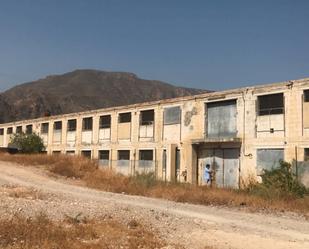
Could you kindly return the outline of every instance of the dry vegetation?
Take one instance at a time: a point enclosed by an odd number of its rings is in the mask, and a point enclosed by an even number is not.
[[[46,194],[42,193],[42,192],[32,188],[23,187],[15,186],[11,186],[10,185],[6,186],[0,187],[0,194],[1,192],[3,193],[10,197],[15,198],[20,198],[36,200],[44,200],[46,196]]]
[[[26,218],[18,215],[11,219],[6,219],[0,218],[0,247],[4,249],[15,249],[19,248],[25,249],[36,248],[53,249],[57,248],[66,249],[91,249],[112,248],[162,248],[165,244],[152,232],[134,220],[126,224],[122,224],[116,221],[109,219],[104,219],[88,220],[86,219],[80,220],[76,218],[69,218],[63,221],[51,221],[45,214],[40,214],[33,218]]]
[[[155,180],[154,175],[138,175],[134,177],[128,177],[121,175],[109,170],[100,170],[95,161],[80,157],[74,157],[62,155],[57,156],[35,155],[13,155],[1,154],[0,160],[20,163],[24,165],[36,165],[45,166],[49,171],[63,176],[80,178],[87,186],[105,191],[135,195],[141,195],[151,197],[161,198],[179,202],[186,202],[195,204],[212,205],[221,205],[237,207],[245,207],[250,210],[255,211],[293,211],[307,216],[309,212],[309,197],[299,198],[291,195],[279,196],[272,194],[271,190],[263,195],[255,194],[247,190],[236,190],[212,188],[183,184],[167,183]]]

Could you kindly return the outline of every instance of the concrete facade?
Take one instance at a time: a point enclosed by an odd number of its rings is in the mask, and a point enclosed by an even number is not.
[[[99,159],[103,167],[109,167],[125,174],[132,174],[136,172],[154,171],[159,179],[203,184],[203,173],[206,164],[210,164],[215,176],[213,180],[216,185],[224,187],[237,187],[247,183],[252,178],[256,179],[263,168],[268,168],[276,165],[275,161],[279,158],[289,162],[296,161],[302,163],[308,158],[309,140],[309,78],[297,80],[209,93],[192,96],[126,106],[96,110],[15,122],[0,125],[0,147],[7,147],[10,141],[11,134],[16,132],[30,130],[42,136],[48,154],[57,153],[63,153],[90,156],[94,159]],[[303,180],[307,184],[307,175]]]

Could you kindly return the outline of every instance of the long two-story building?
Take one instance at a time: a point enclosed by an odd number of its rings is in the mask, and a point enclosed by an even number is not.
[[[162,180],[188,182],[198,184],[203,184],[203,172],[206,164],[210,164],[213,171],[214,182],[217,186],[237,188],[251,179],[256,179],[266,169],[278,166],[281,159],[292,163],[297,166],[296,172],[305,184],[309,183],[308,167],[309,155],[309,78],[265,85],[254,86],[171,99],[96,110],[20,121],[0,125],[0,148],[9,146],[11,134],[24,132],[29,133],[35,132],[43,138],[48,154],[63,153],[73,155],[82,155],[99,160],[102,167],[108,167],[124,174],[154,171],[157,177]]]

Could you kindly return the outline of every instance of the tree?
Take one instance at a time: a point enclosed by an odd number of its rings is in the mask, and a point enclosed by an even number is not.
[[[44,143],[41,137],[35,133],[29,134],[23,133],[19,133],[21,134],[14,134],[12,137],[11,142],[9,145],[9,147],[13,148],[17,148],[21,153],[25,153],[29,154],[34,153],[39,153],[45,150],[45,148]]]

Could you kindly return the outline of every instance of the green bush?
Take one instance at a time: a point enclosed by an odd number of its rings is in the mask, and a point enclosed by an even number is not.
[[[283,161],[280,162],[280,167],[275,169],[269,170],[265,170],[262,176],[262,183],[251,185],[248,189],[250,193],[258,195],[267,198],[273,198],[296,197],[303,197],[309,193],[308,189],[304,185],[299,182],[293,174],[291,168],[291,164]]]
[[[18,134],[14,134],[12,137],[11,142],[8,146],[12,148],[16,148],[20,151],[18,152],[30,154],[35,153],[39,153],[45,150],[44,142],[40,136],[34,133],[30,134],[22,133]]]

